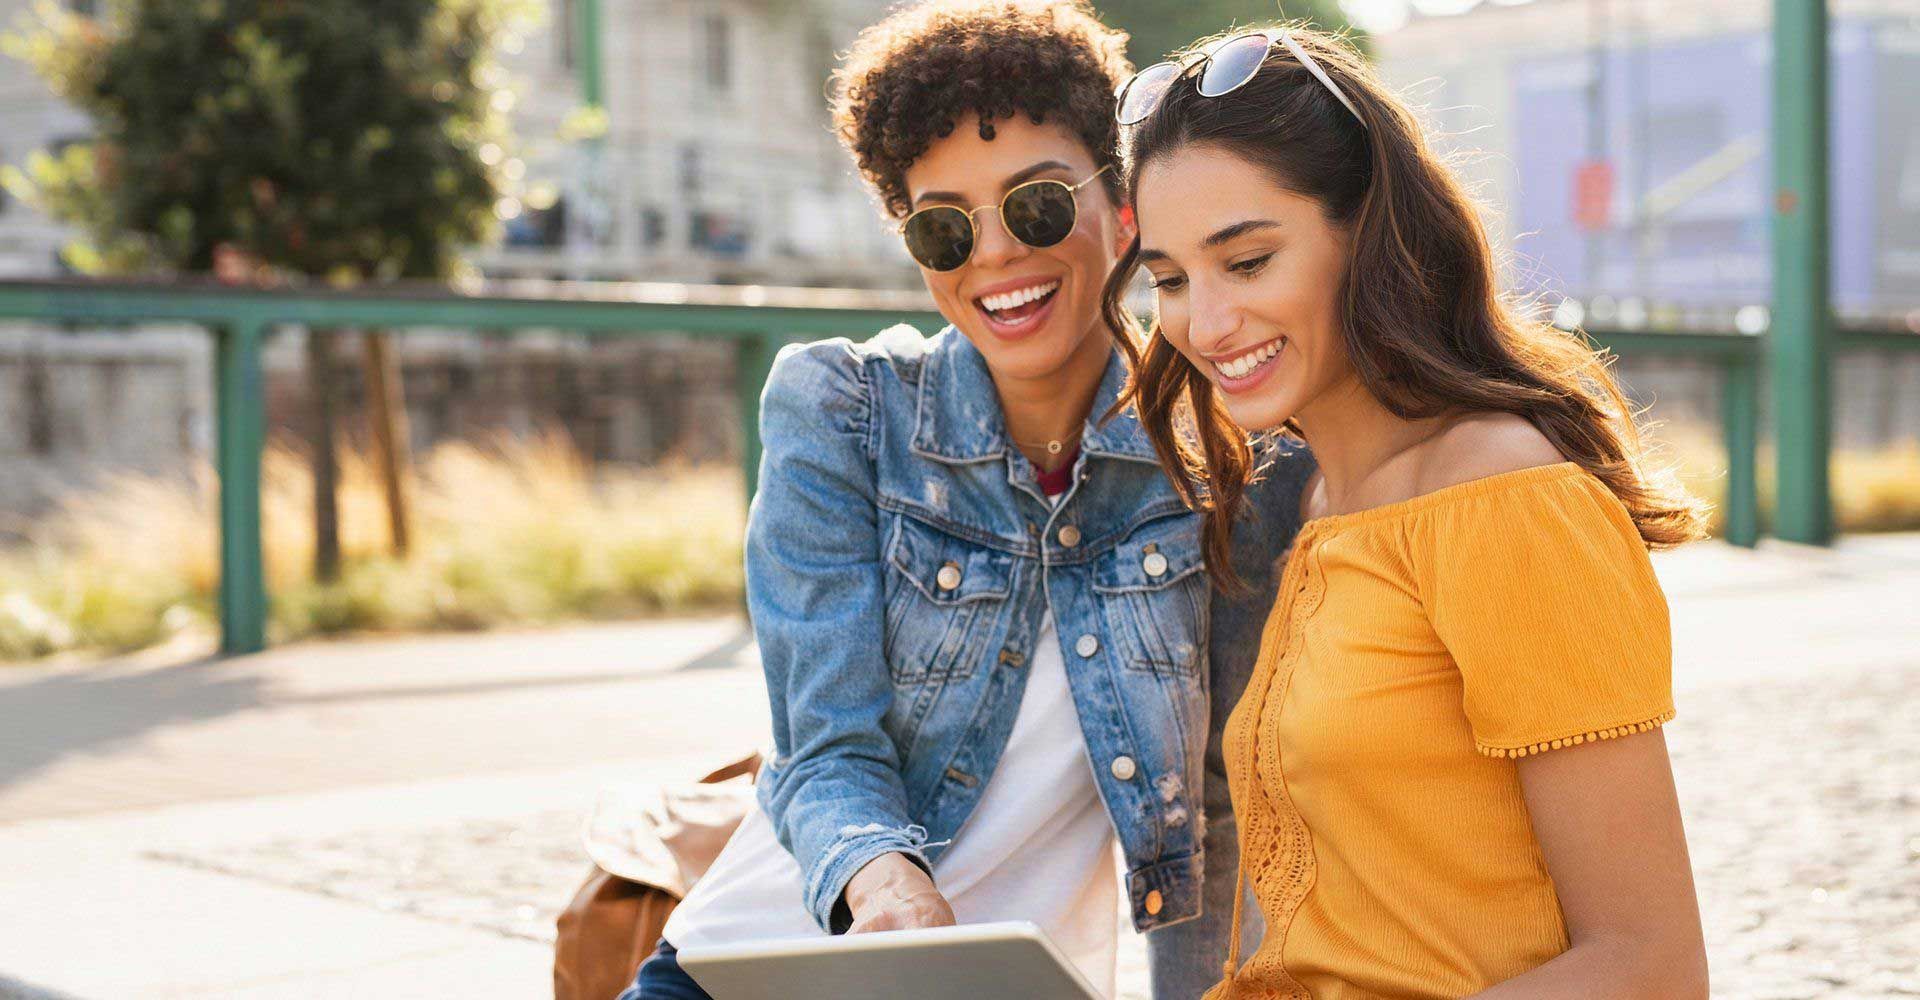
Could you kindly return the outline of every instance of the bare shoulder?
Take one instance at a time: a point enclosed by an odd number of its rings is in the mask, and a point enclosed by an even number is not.
[[[1567,460],[1538,427],[1520,415],[1498,412],[1467,414],[1454,419],[1447,427],[1421,446],[1423,454],[1418,464],[1419,492],[1424,493],[1500,474],[1561,463]]]

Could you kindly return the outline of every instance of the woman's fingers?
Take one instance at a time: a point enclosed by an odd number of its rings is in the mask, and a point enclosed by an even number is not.
[[[950,906],[925,870],[911,860],[896,852],[880,856],[862,868],[850,881],[846,890],[846,898],[854,919],[848,933],[952,925],[955,920]]]
[[[949,903],[938,891],[929,889],[909,894],[879,899],[856,919],[848,933],[857,933],[948,926],[955,924],[956,920]]]

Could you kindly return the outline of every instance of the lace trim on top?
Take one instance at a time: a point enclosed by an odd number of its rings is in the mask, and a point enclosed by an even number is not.
[[[1284,968],[1283,953],[1288,925],[1313,886],[1316,868],[1310,833],[1292,802],[1284,783],[1262,783],[1260,773],[1281,774],[1278,741],[1259,739],[1284,704],[1306,617],[1318,606],[1325,582],[1307,577],[1305,567],[1312,557],[1312,542],[1318,526],[1311,523],[1302,529],[1288,560],[1276,606],[1262,640],[1262,655],[1253,681],[1231,720],[1230,740],[1239,752],[1230,762],[1229,778],[1240,823],[1241,855],[1225,980],[1207,994],[1205,1000],[1310,1000],[1310,992]],[[1269,918],[1266,937],[1242,967],[1239,960],[1244,885],[1251,877],[1256,898]]]

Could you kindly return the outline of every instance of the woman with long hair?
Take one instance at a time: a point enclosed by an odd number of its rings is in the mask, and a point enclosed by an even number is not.
[[[1123,34],[1104,27],[1083,0],[948,0],[904,6],[860,35],[835,75],[835,125],[859,169],[892,220],[949,327],[930,336],[899,327],[859,343],[837,338],[783,350],[762,393],[763,464],[746,534],[746,591],[772,709],[774,750],[757,779],[758,804],[668,923],[656,954],[642,966],[626,1000],[698,1000],[705,995],[676,961],[679,947],[1001,920],[1037,923],[1100,991],[1114,992],[1120,913],[1146,935],[1155,996],[1189,1000],[1211,982],[1226,949],[1236,848],[1218,742],[1226,708],[1244,685],[1273,576],[1269,561],[1247,560],[1254,598],[1216,601],[1200,550],[1199,522],[1162,473],[1140,424],[1130,413],[1103,420],[1128,377],[1101,313],[1103,283],[1134,235],[1119,187],[1114,91],[1129,73]],[[1253,497],[1241,527],[1250,551],[1270,550],[1291,535],[1306,461],[1296,450],[1273,453],[1270,493]]]
[[[1237,945],[1213,997],[1704,998],[1707,976],[1699,917],[1662,725],[1672,717],[1669,616],[1647,552],[1698,537],[1700,508],[1649,465],[1628,403],[1599,356],[1580,338],[1535,320],[1497,290],[1495,262],[1471,199],[1426,141],[1414,115],[1344,43],[1312,30],[1282,26],[1211,40],[1133,77],[1120,94],[1123,156],[1140,234],[1107,287],[1106,309],[1120,349],[1137,354],[1128,395],[1178,490],[1205,518],[1206,555],[1220,579],[1251,471],[1250,434],[1302,437],[1318,465],[1301,495],[1304,517],[1262,638],[1255,672],[1228,725],[1225,753],[1242,843],[1242,870],[1266,919],[1265,937],[1242,965]],[[1142,350],[1120,297],[1138,266],[1150,273],[1156,317]]]

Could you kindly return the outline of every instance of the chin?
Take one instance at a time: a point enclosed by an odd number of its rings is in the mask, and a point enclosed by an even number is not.
[[[1279,400],[1251,401],[1245,404],[1228,403],[1226,409],[1229,417],[1241,428],[1251,433],[1261,433],[1277,430],[1296,414],[1294,408],[1285,401]]]
[[[1047,331],[1048,335],[1010,344],[999,340],[990,333],[962,328],[970,340],[980,351],[991,370],[1000,375],[1021,379],[1040,379],[1050,376],[1064,368],[1073,358],[1082,344],[1081,340]]]

